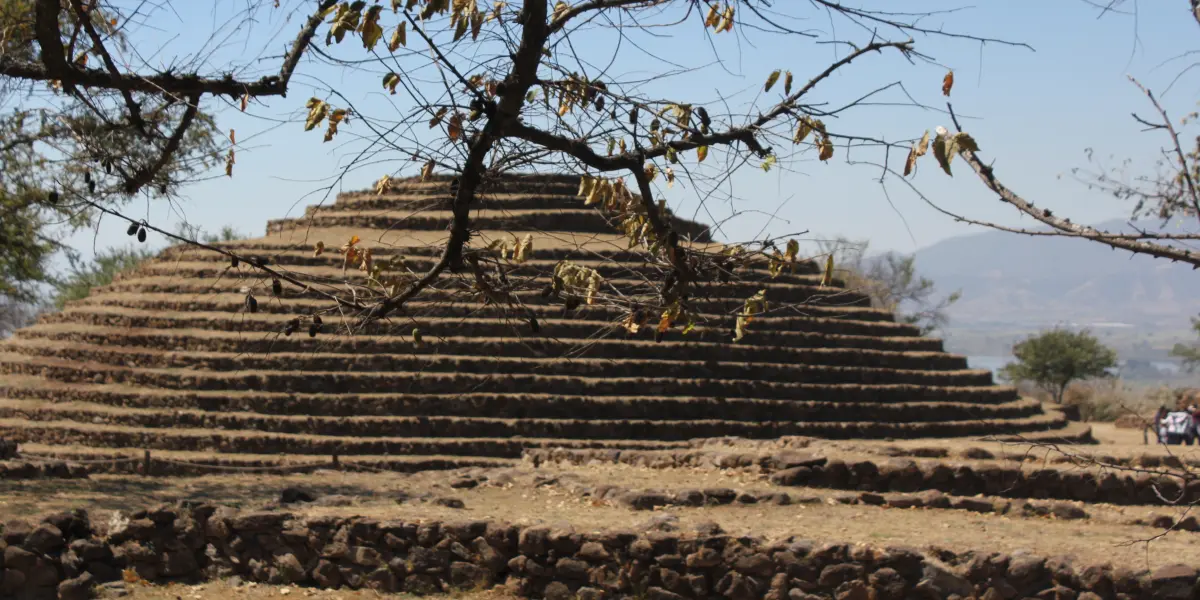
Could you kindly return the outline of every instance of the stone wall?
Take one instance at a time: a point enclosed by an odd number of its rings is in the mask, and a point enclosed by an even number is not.
[[[901,459],[845,461],[792,452],[766,455],[705,453],[694,449],[650,452],[605,450],[531,449],[524,452],[524,458],[535,466],[556,463],[583,464],[591,462],[629,464],[657,468],[710,465],[729,469],[754,468],[769,473],[771,482],[783,486],[799,486],[875,492],[913,492],[933,490],[958,496],[985,495],[1010,498],[1056,499],[1131,505],[1162,505],[1162,498],[1178,498],[1181,504],[1200,503],[1200,480],[1184,476],[1184,470],[1168,468],[1115,469],[1090,471],[1077,468],[1052,468],[1026,469],[998,464],[927,461]]]
[[[232,576],[269,583],[429,593],[503,585],[523,596],[550,600],[628,598],[651,600],[820,600],[887,600],[968,597],[996,600],[1033,597],[1086,600],[1128,598],[1199,599],[1197,569],[1182,565],[1165,566],[1150,572],[1071,564],[1070,560],[1021,554],[975,553],[814,543],[795,538],[775,542],[725,535],[715,525],[691,535],[656,532],[579,533],[571,530],[480,521],[451,523],[382,522],[364,518],[325,517],[304,519],[277,512],[239,513],[205,504],[144,510],[109,525],[90,523],[85,511],[52,515],[39,522],[9,521],[3,529],[0,597],[86,599],[97,584],[135,574],[153,582]]]

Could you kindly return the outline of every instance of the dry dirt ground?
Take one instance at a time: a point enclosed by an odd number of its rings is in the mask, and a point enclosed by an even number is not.
[[[358,590],[341,589],[333,590],[291,586],[275,586],[241,582],[237,580],[223,580],[195,585],[181,584],[155,585],[129,585],[123,587],[124,593],[120,595],[101,591],[98,596],[103,599],[120,597],[129,600],[305,600],[369,600],[382,597],[397,599],[419,597],[409,594],[381,594],[370,589]],[[422,596],[422,600],[516,600],[500,586],[491,590],[440,595]]]
[[[94,474],[90,479],[9,481],[0,484],[0,520],[82,507],[88,509],[94,521],[105,521],[117,512],[188,499],[250,509],[277,508],[282,489],[299,487],[317,496],[317,502],[292,504],[281,509],[303,515],[359,515],[383,519],[430,520],[496,519],[525,524],[569,525],[582,532],[611,528],[639,530],[653,526],[689,531],[713,521],[728,533],[753,535],[773,539],[795,536],[812,540],[1010,552],[1025,550],[1045,556],[1071,555],[1084,564],[1110,563],[1137,568],[1176,563],[1200,564],[1200,532],[1171,531],[1133,523],[1155,514],[1182,516],[1184,508],[1082,504],[1090,517],[1083,520],[1061,520],[1050,517],[990,514],[935,508],[894,508],[837,502],[854,493],[835,490],[776,486],[755,471],[705,467],[658,469],[618,464],[541,465],[524,462],[508,468],[414,473],[323,471],[308,474],[278,475],[247,474],[168,478]],[[653,511],[635,511],[617,502],[598,500],[580,491],[606,484],[633,489],[681,490],[720,487],[753,493],[786,492],[796,501],[788,506],[763,503],[697,507],[663,507]],[[926,440],[918,442],[817,442],[809,451],[846,460],[890,454],[897,448],[946,448],[956,462],[970,462],[956,457],[963,448],[987,448],[999,457],[1049,452],[1043,447],[955,440]],[[1102,427],[1095,433],[1104,444],[1074,447],[1070,451],[1120,457],[1168,453],[1168,448],[1141,445],[1140,434]],[[1186,458],[1200,459],[1194,448],[1176,447],[1169,449]],[[483,483],[466,489],[450,485],[465,476]],[[438,499],[460,499],[462,508],[448,507]]]

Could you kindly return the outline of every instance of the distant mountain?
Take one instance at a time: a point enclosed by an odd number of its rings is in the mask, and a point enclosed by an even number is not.
[[[1188,317],[1200,314],[1200,273],[1188,266],[1114,250],[1087,240],[1047,237],[1033,237],[998,231],[985,232],[947,239],[916,252],[917,271],[935,281],[940,291],[962,290],[962,299],[951,308],[952,328],[1036,328],[1066,321],[1080,324],[1125,323],[1147,330],[1188,329]],[[1118,220],[1097,224],[1098,229],[1113,231],[1130,231],[1126,222]],[[1144,227],[1157,230],[1157,223]]]

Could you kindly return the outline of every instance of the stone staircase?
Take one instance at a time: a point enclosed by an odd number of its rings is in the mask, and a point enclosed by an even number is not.
[[[0,344],[0,435],[63,454],[78,452],[208,452],[230,459],[261,456],[439,457],[438,464],[517,459],[525,448],[670,450],[694,438],[728,436],[759,438],[799,435],[839,438],[904,438],[996,435],[1053,431],[1067,426],[1062,416],[993,382],[989,371],[968,369],[965,358],[945,353],[940,340],[924,337],[842,284],[820,287],[820,266],[806,261],[794,272],[771,277],[763,264],[740,270],[730,282],[708,284],[693,296],[703,322],[685,336],[677,328],[656,344],[652,326],[632,335],[616,325],[622,316],[613,308],[584,305],[571,312],[539,293],[560,259],[594,268],[620,293],[630,296],[655,294],[659,278],[605,216],[577,199],[578,179],[560,176],[521,176],[490,183],[473,218],[482,242],[533,234],[535,255],[507,274],[528,284],[514,295],[524,305],[519,316],[503,307],[466,301],[454,276],[418,297],[391,321],[366,327],[352,335],[337,316],[326,317],[320,336],[281,334],[289,319],[331,306],[319,294],[286,286],[281,298],[272,297],[270,280],[246,265],[235,268],[216,253],[178,247]],[[418,273],[432,266],[447,235],[449,182],[400,182],[389,194],[351,193],[295,219],[271,221],[266,237],[225,244],[306,281],[335,281],[344,275],[337,252],[314,256],[311,248],[318,239],[332,249],[357,234],[380,261],[396,255]],[[745,299],[763,288],[778,310],[758,318],[745,339],[731,343],[732,318]],[[704,226],[676,219],[675,228],[694,245],[712,244]],[[249,314],[243,305],[247,290],[260,299],[258,312]],[[410,337],[415,322],[425,336],[419,346]],[[527,317],[537,317],[540,331],[532,332]]]

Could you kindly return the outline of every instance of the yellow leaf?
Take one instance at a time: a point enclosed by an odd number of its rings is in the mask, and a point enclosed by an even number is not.
[[[811,120],[808,116],[800,118],[796,132],[793,139],[794,143],[801,143],[813,131]]]
[[[373,256],[371,248],[364,248],[360,254],[361,262],[358,270],[368,273],[371,272],[373,265]]]
[[[346,117],[349,112],[345,109],[336,109],[328,116],[328,128],[324,140],[326,142],[331,141],[338,131],[338,126]]]
[[[379,19],[382,8],[382,5],[373,5],[368,10],[363,20],[360,30],[364,47],[371,52],[383,34],[383,30],[379,23]]]
[[[656,329],[657,333],[663,333],[667,331],[671,327],[672,321],[669,312],[664,312],[658,325]]]
[[[375,190],[379,196],[390,191],[391,189],[391,178],[389,175],[385,175],[376,182]]]
[[[771,167],[777,162],[777,158],[774,154],[770,154],[764,161],[761,166],[764,172],[769,172]]]
[[[916,161],[919,156],[917,152],[917,146],[914,144],[906,158],[902,176],[908,177],[914,170]]]
[[[698,162],[702,162],[706,159],[708,152],[708,146],[701,146],[697,148],[697,154]]]
[[[457,41],[462,38],[465,34],[469,25],[468,20],[464,18],[460,18],[457,23],[454,34],[453,41]]]
[[[398,74],[391,72],[384,76],[382,82],[383,87],[389,90],[392,95],[396,94],[396,87],[400,82],[400,78]]]
[[[927,151],[929,146],[930,140],[930,135],[927,129],[919,142],[916,147],[916,151],[918,156],[923,156]]]
[[[826,287],[832,284],[832,280],[834,268],[834,258],[831,252],[827,258],[827,259],[820,284],[820,287]]]
[[[629,333],[636,333],[639,331],[642,324],[635,319],[635,313],[630,313],[623,322],[622,325]]]
[[[316,98],[311,98],[306,105],[310,109],[305,124],[305,131],[311,130],[321,123],[324,119],[328,111],[328,107],[326,103]]]
[[[234,129],[230,129],[229,135],[229,139],[231,144],[236,144],[236,140],[235,131]]]
[[[734,8],[732,4],[728,5],[724,14],[723,15],[723,26],[721,31],[731,31],[734,25]]]
[[[820,144],[820,148],[819,159],[822,161],[826,161],[834,155],[834,146],[830,138],[824,137]]]
[[[552,21],[556,20],[562,16],[569,8],[568,2],[560,1],[555,4],[551,20]]]
[[[667,182],[667,187],[670,188],[672,187],[675,180],[675,176],[672,168],[667,166],[664,170]]]
[[[435,164],[431,158],[423,167],[421,171],[421,181],[423,182],[428,180],[433,175],[433,171]]]
[[[313,254],[314,258],[322,255],[325,249],[325,245],[322,241],[318,241],[315,245]]]
[[[944,95],[949,97],[954,83],[954,78],[953,71],[948,71],[943,80],[942,89]]]
[[[969,151],[976,152],[980,150],[975,140],[968,134],[964,132],[959,132],[954,136],[958,151]]]
[[[412,339],[414,347],[420,347],[423,341],[423,337],[421,332],[419,328],[414,328],[412,331]]]
[[[589,175],[582,175],[580,182],[580,187],[577,196],[587,196],[596,182],[595,178]]]
[[[435,127],[442,122],[444,117],[448,111],[448,107],[442,107],[436,112],[434,116],[429,122],[429,127],[431,128]]]
[[[247,107],[249,98],[248,93],[244,93],[241,99],[240,108],[242,112],[246,112],[245,111]]]
[[[740,341],[745,336],[746,330],[746,326],[753,320],[754,316],[767,311],[768,305],[765,297],[766,289],[760,291],[745,301],[742,312],[738,316],[736,322],[734,342]]]
[[[228,177],[232,177],[232,173],[233,167],[235,163],[235,151],[231,148],[228,152],[226,159],[225,172]]]
[[[388,47],[390,52],[395,52],[400,46],[406,46],[406,35],[407,21],[402,21],[393,34]]]
[[[781,71],[777,69],[770,74],[767,79],[764,88],[764,92],[769,92],[769,91],[777,81],[780,77]]]
[[[718,22],[720,16],[718,3],[713,2],[710,7],[704,22],[704,27],[715,27]]]
[[[462,118],[461,114],[457,112],[450,117],[448,125],[448,135],[451,141],[456,141],[462,135]]]
[[[477,40],[480,33],[485,16],[483,12],[476,11],[472,14],[471,21],[472,40]]]
[[[791,71],[787,71],[785,77],[785,85],[784,89],[785,95],[790,96],[793,82],[793,75]]]
[[[523,263],[531,256],[533,249],[533,243],[532,234],[526,234],[516,246],[513,256],[513,260],[518,263]]]
[[[946,174],[952,176],[950,164],[955,153],[953,146],[953,137],[946,133],[945,129],[939,127],[939,132],[932,144],[934,156]]]

